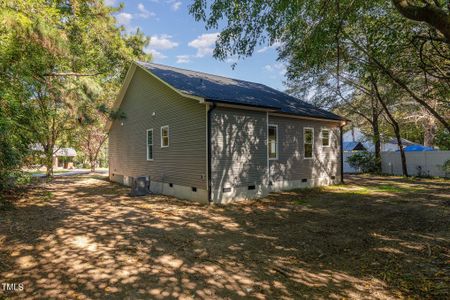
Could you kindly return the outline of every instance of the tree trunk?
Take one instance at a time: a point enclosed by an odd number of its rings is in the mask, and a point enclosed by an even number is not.
[[[402,171],[403,176],[408,177],[407,165],[406,158],[403,147],[401,137],[400,128],[397,122],[392,115],[389,110],[386,103],[385,103],[380,94],[378,88],[377,83],[376,83],[374,78],[371,79],[375,92],[378,99],[390,121],[393,127],[399,149],[401,155]]]
[[[433,147],[435,139],[437,127],[436,124],[435,119],[430,116],[430,118],[427,118],[427,119],[424,125],[424,146]]]
[[[46,177],[49,178],[53,177],[54,172],[53,171],[53,147],[49,148],[50,147],[44,147],[44,152],[45,160],[44,164],[46,167]]]
[[[95,172],[96,168],[96,160],[94,159],[91,160],[90,158],[90,170],[91,172]]]
[[[372,98],[371,96],[372,116],[372,123],[371,121],[373,132],[373,140],[375,153],[376,165],[377,172],[381,172],[382,168],[381,163],[381,143],[379,127],[379,113],[378,108],[376,104],[377,100]]]
[[[432,3],[428,2],[423,6],[415,5],[407,0],[391,0],[395,7],[404,17],[414,21],[424,22],[434,28],[442,34],[445,38],[448,44],[450,42],[450,15],[442,8]]]
[[[378,59],[373,56],[365,49],[359,44],[347,35],[348,40],[358,49],[362,51],[374,65],[395,83],[401,88],[407,92],[413,99],[421,105],[432,115],[450,132],[450,123],[434,109],[423,99],[419,97],[416,93],[411,90],[405,82],[396,76],[394,74],[391,70],[381,63]]]
[[[408,173],[407,168],[406,158],[402,143],[399,125],[398,124],[392,117],[393,116],[389,114],[390,116],[389,118],[392,123],[393,128],[396,136],[397,142],[399,149],[401,157],[402,169],[403,176],[408,177]]]
[[[378,117],[377,118],[373,124],[373,141],[375,149],[375,155],[377,172],[381,172],[381,147],[380,134],[379,130]]]
[[[93,163],[93,165],[91,161],[91,172],[94,172],[96,167],[95,165],[98,159],[98,156],[101,149],[107,138],[107,137],[106,133],[102,138],[101,141],[98,146],[95,150],[94,154]]]

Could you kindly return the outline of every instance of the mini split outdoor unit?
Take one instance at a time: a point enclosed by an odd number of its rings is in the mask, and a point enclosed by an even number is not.
[[[142,176],[138,177],[132,178],[131,190],[130,195],[133,196],[142,196],[146,195],[150,193],[150,181],[149,177]]]

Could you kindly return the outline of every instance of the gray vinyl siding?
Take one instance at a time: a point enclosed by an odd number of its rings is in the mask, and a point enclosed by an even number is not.
[[[269,116],[269,124],[273,124],[278,125],[278,160],[269,160],[270,170],[270,180],[275,181],[291,181],[295,180],[324,178],[334,176],[340,176],[340,148],[339,144],[340,140],[338,124],[328,122],[285,117]],[[304,159],[303,132],[303,127],[309,127],[314,128],[313,159]],[[322,128],[330,128],[330,147],[322,147],[321,132]]]
[[[211,160],[212,172],[211,177],[213,189],[217,191],[219,195],[224,187],[246,187],[249,185],[255,185],[262,184],[267,175],[267,125],[266,113],[264,112],[218,107],[212,112],[211,119],[211,137],[212,141],[211,146]]]
[[[152,181],[170,183],[177,185],[207,189],[206,175],[207,171],[206,162],[206,106],[193,99],[183,97],[138,67],[129,85],[119,110],[126,114],[126,120],[115,120],[112,125],[109,138],[109,157],[111,178],[118,175],[129,176],[150,176]],[[153,129],[153,161],[147,161],[146,129]],[[169,125],[169,147],[161,149],[160,128],[165,125]]]

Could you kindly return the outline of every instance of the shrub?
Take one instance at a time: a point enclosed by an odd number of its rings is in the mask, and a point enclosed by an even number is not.
[[[24,156],[27,152],[27,144],[25,139],[21,136],[16,135],[13,129],[14,129],[2,116],[0,110],[0,192],[10,189],[15,186],[17,179],[21,174],[21,166]]]
[[[15,174],[18,170],[16,169],[20,162],[20,153],[15,149],[0,139],[0,191],[8,189],[15,184]]]
[[[445,175],[445,177],[449,177],[450,173],[450,160],[448,160],[443,164],[442,169],[444,171]]]
[[[364,173],[374,173],[379,171],[377,167],[376,159],[374,153],[369,152],[365,151],[360,151],[347,158],[347,161],[352,168],[359,170]]]

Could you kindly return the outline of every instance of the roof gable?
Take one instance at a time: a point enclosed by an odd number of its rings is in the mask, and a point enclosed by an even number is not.
[[[367,150],[361,142],[343,142],[343,150],[346,151],[354,151],[359,150],[363,151]]]
[[[302,116],[335,120],[344,120],[343,118],[326,110],[320,109],[306,102],[282,92],[261,84],[242,80],[233,79],[215,75],[151,63],[138,62],[137,65],[146,70],[170,86],[188,96],[201,97],[207,101],[241,105],[246,105],[273,109],[278,112]]]

